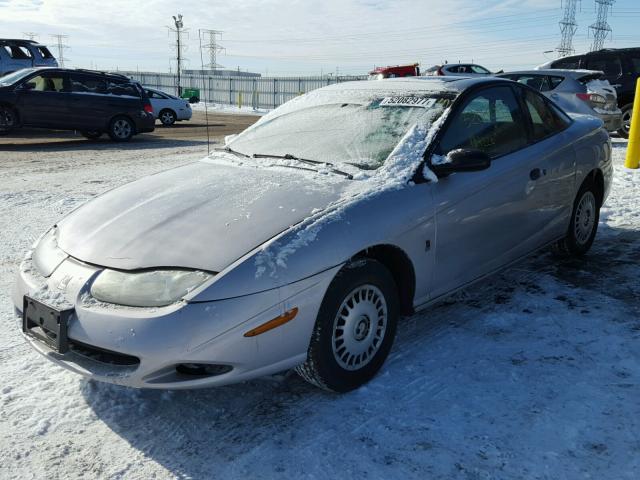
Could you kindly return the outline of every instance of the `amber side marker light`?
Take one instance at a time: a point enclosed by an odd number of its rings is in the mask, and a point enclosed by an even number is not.
[[[298,308],[294,306],[294,308],[275,318],[245,333],[243,337],[253,337],[261,334],[278,327],[294,319],[298,312]]]

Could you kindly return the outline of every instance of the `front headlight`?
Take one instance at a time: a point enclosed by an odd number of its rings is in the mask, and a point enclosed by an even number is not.
[[[112,270],[105,270],[98,275],[91,288],[91,295],[99,301],[127,306],[140,307],[157,307],[169,305],[178,301],[194,289],[210,279],[213,275],[202,271],[182,270],[161,270],[138,272],[124,272]]]

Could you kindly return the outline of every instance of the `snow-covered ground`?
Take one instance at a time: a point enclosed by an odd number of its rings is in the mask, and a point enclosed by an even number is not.
[[[592,252],[586,259],[558,261],[544,252],[436,307],[401,322],[393,351],[380,375],[365,387],[345,395],[333,395],[311,387],[291,373],[218,389],[173,392],[139,391],[87,381],[44,360],[22,341],[9,296],[17,264],[33,240],[64,214],[91,197],[126,181],[199,158],[203,147],[132,150],[68,150],[43,153],[0,152],[0,458],[0,478],[111,478],[134,479],[171,478],[343,478],[391,479],[400,478],[505,479],[638,479],[640,470],[640,173],[622,169],[627,142],[616,140],[614,149],[616,170],[613,192],[603,210],[599,233]]]

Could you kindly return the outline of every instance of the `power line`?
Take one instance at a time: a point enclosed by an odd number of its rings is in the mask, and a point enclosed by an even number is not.
[[[68,38],[68,35],[62,34],[51,34],[51,37],[55,40],[57,49],[58,51],[58,55],[57,60],[59,65],[64,68],[65,64],[65,61],[69,61],[64,55],[65,50],[71,48],[63,42]]]
[[[207,29],[203,29],[199,31],[200,35],[201,48],[208,51],[209,55],[209,63],[204,65],[203,68],[207,67],[212,70],[224,67],[217,63],[217,53],[225,51],[225,48],[217,42],[217,37],[223,33],[222,31]],[[202,44],[203,37],[208,37],[208,43]]]
[[[562,19],[559,23],[562,37],[559,47],[557,49],[560,58],[570,55],[575,51],[573,47],[573,37],[577,30],[576,16],[577,2],[579,0],[564,0],[564,14]]]
[[[616,0],[595,0],[597,5],[597,21],[589,27],[593,32],[594,36],[591,51],[594,51],[602,49],[604,44],[604,40],[608,37],[612,30],[610,26],[607,22],[609,11],[609,9]]]

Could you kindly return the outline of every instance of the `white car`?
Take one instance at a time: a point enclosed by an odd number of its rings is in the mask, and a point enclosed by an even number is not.
[[[424,76],[458,76],[469,77],[486,76],[491,75],[491,72],[487,69],[479,65],[473,64],[446,64],[442,65],[436,65],[425,70]]]
[[[165,126],[172,126],[176,121],[189,120],[192,116],[192,110],[190,105],[187,100],[174,96],[153,88],[144,87],[153,108],[156,118]]]

